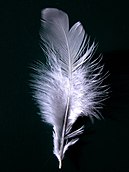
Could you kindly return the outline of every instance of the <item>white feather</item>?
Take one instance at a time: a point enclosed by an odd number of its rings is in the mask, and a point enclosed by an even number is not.
[[[91,61],[95,48],[95,44],[89,45],[89,40],[80,22],[73,25],[71,29],[69,29],[69,20],[67,14],[60,10],[52,8],[48,8],[42,11],[40,35],[41,39],[41,46],[47,58],[47,62],[46,65],[40,63],[35,66],[35,71],[33,83],[34,93],[34,97],[39,107],[41,114],[42,119],[53,126],[54,153],[59,161],[59,168],[61,168],[61,164],[65,153],[69,146],[73,145],[78,139],[77,136],[83,132],[83,127],[73,132],[71,130],[73,125],[77,119],[81,115],[88,116],[91,118],[94,116],[98,118],[99,117],[97,111],[101,104],[101,102],[106,94],[106,91],[103,90],[102,82],[104,77],[101,78],[103,66],[100,66],[98,60]]]

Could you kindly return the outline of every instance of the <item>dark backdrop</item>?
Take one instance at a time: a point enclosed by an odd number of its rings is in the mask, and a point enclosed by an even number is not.
[[[63,162],[63,167],[61,171],[83,171],[90,172],[94,171],[99,172],[129,172],[129,61],[129,7],[128,0],[105,0],[107,1],[99,0],[32,0],[6,1],[0,2],[0,89],[0,171],[3,172],[28,171],[35,172],[43,172],[58,171],[58,163],[53,154],[52,131],[51,127],[41,122],[40,116],[37,115],[38,111],[31,97],[31,90],[29,86],[30,72],[29,66],[35,59],[44,59],[42,52],[39,46],[39,37],[38,33],[40,25],[40,10],[47,7],[55,7],[63,10],[68,13],[71,25],[79,20],[83,25],[87,33],[91,36],[91,40],[94,40],[99,43],[97,54],[102,52],[103,56],[103,61],[105,64],[105,68],[109,70],[110,74],[109,78],[107,80],[111,87],[110,99],[106,102],[102,114],[106,119],[99,121],[95,120],[94,126],[86,121],[86,131],[78,143],[69,149]]]

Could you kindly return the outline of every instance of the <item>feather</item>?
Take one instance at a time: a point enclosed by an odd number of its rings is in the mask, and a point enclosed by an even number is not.
[[[38,63],[33,67],[35,72],[34,73],[32,84],[33,90],[33,96],[40,110],[42,119],[47,123],[53,126],[53,133],[54,153],[59,161],[59,168],[61,168],[63,159],[66,151],[71,145],[75,144],[79,140],[78,136],[84,132],[84,126],[74,131],[72,129],[73,125],[79,116],[87,116],[92,119],[94,117],[99,118],[99,114],[98,111],[101,106],[101,102],[102,102],[108,91],[103,89],[106,87],[101,84],[105,76],[102,75],[103,71],[103,66],[100,65],[100,61],[97,59],[92,61],[91,59],[94,54],[96,47],[94,42],[90,45],[88,36],[86,34],[83,27],[80,22],[74,24],[70,30],[69,27],[69,21],[68,17],[66,13],[60,10],[53,8],[47,8],[42,11],[41,18],[41,30],[40,28],[41,47],[46,57],[46,66],[42,62]]]

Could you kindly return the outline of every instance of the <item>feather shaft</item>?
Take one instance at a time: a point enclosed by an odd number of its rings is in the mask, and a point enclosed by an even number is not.
[[[61,169],[63,156],[64,141],[66,130],[68,117],[69,111],[70,102],[70,98],[68,97],[66,108],[64,119],[62,132],[61,139],[61,143],[59,151],[60,151],[60,156],[59,165],[59,169]]]

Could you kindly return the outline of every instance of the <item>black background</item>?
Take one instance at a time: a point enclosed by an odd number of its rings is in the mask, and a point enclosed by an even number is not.
[[[110,0],[106,1],[100,0],[48,0],[20,0],[18,1],[1,1],[0,8],[0,95],[0,171],[3,172],[28,171],[34,172],[47,171],[58,171],[58,162],[53,154],[52,131],[51,127],[41,122],[40,116],[37,115],[38,111],[31,97],[31,90],[29,86],[30,72],[29,65],[35,60],[44,58],[39,45],[39,39],[40,15],[41,9],[48,7],[54,7],[64,10],[69,16],[71,25],[78,21],[81,21],[87,33],[91,36],[91,40],[94,40],[99,43],[97,54],[102,52],[105,65],[105,69],[109,69],[110,75],[107,81],[111,87],[110,99],[106,102],[102,114],[106,119],[99,121],[95,120],[94,125],[88,123],[85,134],[81,138],[79,142],[68,150],[63,163],[63,167],[61,171],[83,171],[90,172],[94,171],[99,172],[129,172],[129,64],[128,60],[129,56],[129,7],[128,0]]]

